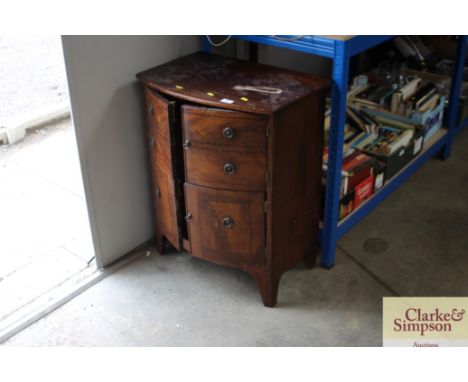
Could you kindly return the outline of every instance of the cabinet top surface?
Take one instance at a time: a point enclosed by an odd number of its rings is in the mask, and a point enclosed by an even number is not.
[[[331,82],[325,78],[266,65],[206,53],[198,52],[137,74],[137,78],[148,86],[161,92],[177,98],[210,106],[262,114],[270,114],[301,98],[321,89],[329,87]]]

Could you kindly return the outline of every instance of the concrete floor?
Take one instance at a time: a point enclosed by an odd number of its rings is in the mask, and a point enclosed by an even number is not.
[[[28,134],[24,140],[12,145],[0,145],[0,331],[10,323],[28,314],[34,307],[49,299],[67,284],[73,285],[84,277],[95,270],[94,264],[89,268],[87,262],[94,254],[91,240],[86,206],[75,138],[70,119],[44,127]],[[17,126],[67,103],[68,95],[65,69],[60,36],[0,36],[0,128]]]
[[[0,35],[0,126],[10,127],[28,119],[27,116],[36,114],[42,110],[52,105],[62,104],[68,101],[68,95],[61,39],[59,35],[49,36],[45,35],[31,36]]]
[[[29,313],[30,304],[55,289],[66,280],[81,279],[84,273],[90,271],[87,263],[94,255],[90,232],[89,223],[74,132],[69,119],[30,133],[23,141],[13,145],[0,146],[0,289],[0,328],[15,315],[21,316]],[[94,261],[90,266],[95,269]]]
[[[160,256],[154,254],[141,257],[8,341],[7,346],[31,345],[138,346],[225,346],[377,346],[381,345],[381,317],[382,297],[395,295],[454,296],[468,295],[468,149],[468,129],[457,137],[452,158],[447,163],[433,159],[340,241],[337,256],[337,265],[330,271],[322,269],[307,270],[302,265],[284,274],[281,282],[278,305],[275,309],[263,308],[254,282],[247,274],[192,258],[183,253]]]

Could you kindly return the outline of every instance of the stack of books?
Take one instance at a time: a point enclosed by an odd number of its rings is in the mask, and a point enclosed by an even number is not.
[[[432,117],[428,111],[436,113],[443,100],[435,84],[415,74],[400,75],[392,80],[374,74],[366,75],[355,76],[353,87],[348,93],[348,105],[346,111],[346,120],[344,132],[343,155],[340,196],[340,219],[346,216],[377,191],[417,155],[421,152],[425,133],[429,128],[424,127]],[[325,146],[323,158],[323,183],[325,187],[328,166],[328,138],[331,120],[330,110],[328,108],[325,118]]]
[[[341,176],[340,199],[340,209],[339,218],[342,219],[351,212],[382,187],[384,183],[383,174],[384,165],[374,157],[371,156],[357,150],[355,150],[345,157],[343,161]],[[324,187],[326,182],[326,177],[327,163],[324,163],[324,171],[322,179]]]
[[[357,87],[348,93],[348,100],[350,104],[359,109],[364,108],[368,108],[381,111],[385,111],[409,118],[416,112],[423,113],[433,109],[438,105],[440,98],[436,85],[431,82],[423,83],[422,79],[417,76],[413,76],[406,84],[398,88],[393,85],[368,84]]]
[[[348,106],[344,138],[340,194],[340,220],[346,216],[376,192],[413,157],[412,152],[406,149],[412,146],[415,155],[422,147],[422,138],[416,149],[415,142],[419,130],[417,125],[396,121],[383,117],[366,114],[366,109],[357,109]],[[324,147],[323,164],[323,175],[322,180],[325,188],[328,166],[328,145]],[[325,123],[325,136],[328,136],[330,125]],[[403,149],[409,152],[402,155]]]
[[[343,159],[341,177],[340,200],[340,205],[339,218],[342,219],[355,209],[375,192],[382,187],[384,183],[383,174],[384,165],[377,159],[359,149],[364,144],[374,141],[378,137],[379,131],[379,126],[375,121],[360,110],[355,110],[348,107],[345,128],[343,151]],[[325,188],[328,165],[328,145],[324,147],[323,164],[323,174],[322,181]],[[330,128],[329,123],[325,122],[325,136],[327,141],[328,133]]]

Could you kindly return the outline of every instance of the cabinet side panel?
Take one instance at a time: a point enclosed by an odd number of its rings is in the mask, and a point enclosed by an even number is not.
[[[318,248],[317,242],[321,187],[321,174],[323,143],[324,92],[318,92],[306,98],[275,114],[273,132],[270,143],[274,146],[270,163],[271,179],[271,249],[272,256],[271,261],[273,272],[277,274],[296,265],[305,256],[314,257]]]

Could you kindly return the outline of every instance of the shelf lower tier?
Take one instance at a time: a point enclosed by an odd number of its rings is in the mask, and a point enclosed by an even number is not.
[[[422,152],[407,165],[403,168],[378,191],[363,203],[355,210],[339,222],[337,228],[337,236],[341,237],[363,218],[388,196],[402,184],[428,160],[439,152],[446,142],[447,138],[447,130],[442,128],[435,133],[424,145]],[[322,239],[323,228],[321,228],[319,238]]]
[[[461,121],[461,122],[458,127],[458,131],[459,131],[467,127],[468,127],[468,117]]]

